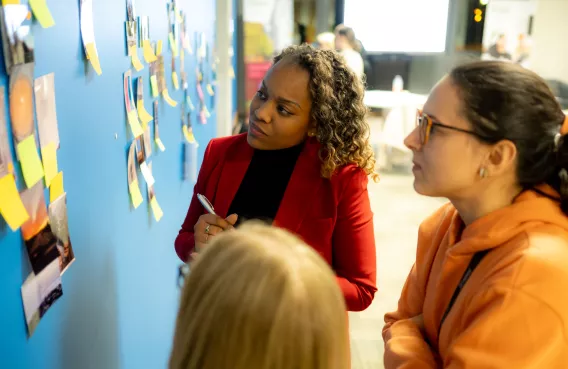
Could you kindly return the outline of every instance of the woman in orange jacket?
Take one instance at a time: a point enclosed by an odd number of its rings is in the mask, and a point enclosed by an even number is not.
[[[539,369],[568,368],[568,197],[568,139],[560,133],[565,117],[546,83],[534,73],[514,64],[498,62],[478,62],[456,68],[433,89],[423,111],[418,114],[418,126],[404,141],[413,152],[414,187],[417,192],[427,196],[448,198],[450,202],[424,221],[419,229],[417,258],[402,292],[397,311],[385,315],[385,368],[492,368]]]

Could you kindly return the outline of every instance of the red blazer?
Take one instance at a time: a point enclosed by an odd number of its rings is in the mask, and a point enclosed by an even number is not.
[[[323,178],[320,173],[321,161],[318,156],[320,145],[316,139],[311,138],[307,142],[297,162],[274,221],[274,225],[288,230],[298,235],[324,258],[334,270],[339,284],[344,294],[348,310],[360,311],[369,306],[373,299],[376,288],[376,257],[373,218],[367,190],[368,177],[363,170],[353,165],[343,167],[330,179]],[[187,215],[175,243],[176,252],[183,261],[187,261],[188,257],[194,246],[193,228],[199,218],[205,211],[196,196],[197,192],[205,195],[212,203],[217,214],[222,217],[228,216],[227,212],[246,172],[253,154],[253,149],[248,145],[246,134],[212,140],[207,147]]]

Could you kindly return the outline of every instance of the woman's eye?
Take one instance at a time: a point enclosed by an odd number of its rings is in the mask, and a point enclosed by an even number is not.
[[[262,100],[265,100],[266,98],[266,96],[264,92],[260,90],[258,90],[257,93],[258,97]]]
[[[291,114],[290,112],[286,110],[283,106],[278,106],[278,108],[277,109],[280,114],[287,116]]]

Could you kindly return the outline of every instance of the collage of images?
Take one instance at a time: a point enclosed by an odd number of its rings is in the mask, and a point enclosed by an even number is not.
[[[57,152],[60,146],[55,99],[55,77],[53,73],[34,79],[34,42],[31,30],[32,13],[27,4],[9,4],[1,7],[0,21],[6,70],[9,77],[8,110],[4,106],[4,88],[0,90],[0,212],[8,225],[13,231],[20,230],[30,264],[30,273],[21,288],[28,334],[32,335],[38,323],[52,305],[63,293],[61,277],[73,262],[75,257],[69,233],[66,194],[63,189],[63,172],[59,171],[57,161]],[[6,113],[9,113],[12,139],[18,165],[13,161]],[[38,152],[34,115],[37,120],[37,134],[41,158]],[[45,200],[46,189],[49,189],[49,203]],[[52,21],[46,23],[50,27],[54,25]],[[41,15],[45,22],[45,13]]]
[[[54,73],[34,78],[35,57],[32,25],[36,20],[45,29],[56,25],[45,2],[24,4],[4,4],[0,9],[0,23],[6,70],[9,77],[8,107],[4,106],[5,89],[0,86],[0,215],[13,232],[20,230],[29,261],[29,273],[21,288],[28,337],[32,336],[42,318],[63,293],[61,276],[75,260],[69,229],[66,193],[63,184],[63,172],[58,168],[57,155],[60,145],[56,108]],[[123,75],[125,104],[128,126],[134,138],[127,151],[128,185],[132,205],[136,210],[143,201],[138,179],[138,167],[146,183],[148,208],[157,222],[165,215],[159,204],[154,187],[155,181],[150,160],[154,144],[158,151],[165,151],[166,147],[160,136],[159,123],[159,96],[170,106],[181,108],[181,138],[183,152],[181,174],[183,180],[197,180],[197,142],[193,133],[192,117],[205,125],[214,106],[216,62],[210,52],[204,34],[198,33],[192,46],[187,29],[187,19],[174,0],[165,5],[169,28],[167,38],[171,52],[171,84],[174,89],[184,91],[183,99],[178,103],[169,95],[162,41],[150,42],[150,22],[147,16],[137,17],[133,0],[125,0],[128,18],[125,26],[126,44],[134,71],[130,69]],[[102,74],[95,38],[92,0],[80,0],[80,23],[85,56],[96,74]],[[195,90],[190,89],[188,74],[185,69],[186,54],[196,56]],[[149,82],[151,88],[147,95],[152,97],[152,115],[144,108],[144,84]],[[144,65],[137,55],[141,48],[150,73],[149,80],[141,76],[134,77],[133,73],[143,71]],[[191,98],[192,93],[199,99],[198,104],[194,105]],[[16,155],[13,161],[12,146]]]

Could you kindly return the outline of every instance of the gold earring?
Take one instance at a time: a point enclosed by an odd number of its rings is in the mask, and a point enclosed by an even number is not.
[[[310,137],[313,137],[317,134],[315,132],[311,131],[309,132],[308,133],[309,138]]]
[[[486,168],[482,167],[479,171],[479,175],[481,178],[485,178],[487,176],[487,172]]]

